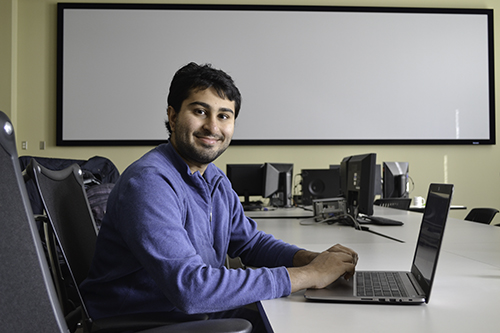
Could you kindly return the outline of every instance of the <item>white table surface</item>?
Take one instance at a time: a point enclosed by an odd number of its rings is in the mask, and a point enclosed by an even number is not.
[[[500,227],[491,226],[449,218],[447,225],[433,289],[429,304],[417,305],[347,304],[307,301],[303,296],[303,290],[287,297],[261,302],[274,332],[477,332],[500,332]],[[381,270],[389,269],[400,270],[409,270],[411,265],[422,214],[379,207],[375,207],[375,214],[402,220],[405,226],[369,226],[374,230],[404,240],[404,244],[369,233],[355,230],[351,227],[334,225],[300,225],[301,218],[289,219],[256,219],[260,229],[286,241],[311,250],[320,251],[338,243],[351,247],[359,253],[358,269]]]
[[[280,208],[266,207],[262,210],[249,211],[245,212],[247,216],[255,219],[260,218],[298,218],[313,217],[312,205],[311,207],[301,208],[296,207],[284,208]]]

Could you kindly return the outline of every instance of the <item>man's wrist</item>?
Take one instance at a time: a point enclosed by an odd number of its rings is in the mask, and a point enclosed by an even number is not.
[[[293,260],[293,266],[295,267],[299,267],[307,265],[318,256],[319,253],[305,250],[300,250],[295,253]]]

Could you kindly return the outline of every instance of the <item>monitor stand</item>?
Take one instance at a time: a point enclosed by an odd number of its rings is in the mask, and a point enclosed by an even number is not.
[[[263,202],[261,201],[251,201],[249,200],[249,196],[245,196],[245,200],[242,203],[242,205],[244,209],[244,211],[251,211],[262,210],[263,206]]]

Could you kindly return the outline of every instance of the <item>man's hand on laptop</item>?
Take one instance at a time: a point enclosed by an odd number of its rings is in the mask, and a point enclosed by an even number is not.
[[[326,287],[340,277],[344,276],[344,278],[349,279],[353,276],[358,259],[358,256],[356,252],[339,244],[333,246],[321,253],[307,251],[303,250],[298,252],[294,258],[294,265],[297,267],[288,268],[292,286],[292,292],[308,288],[314,288],[318,289]]]

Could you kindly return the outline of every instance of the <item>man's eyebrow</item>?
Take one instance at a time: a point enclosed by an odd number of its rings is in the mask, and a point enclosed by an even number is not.
[[[199,101],[195,101],[189,104],[190,106],[195,105],[199,105],[207,109],[212,109],[212,108],[209,104]],[[234,114],[234,112],[232,109],[228,108],[227,108],[221,107],[223,108],[219,108],[218,111],[223,112],[229,112]]]
[[[219,111],[224,112],[228,112],[234,114],[234,111],[232,109],[228,108],[220,108]]]

